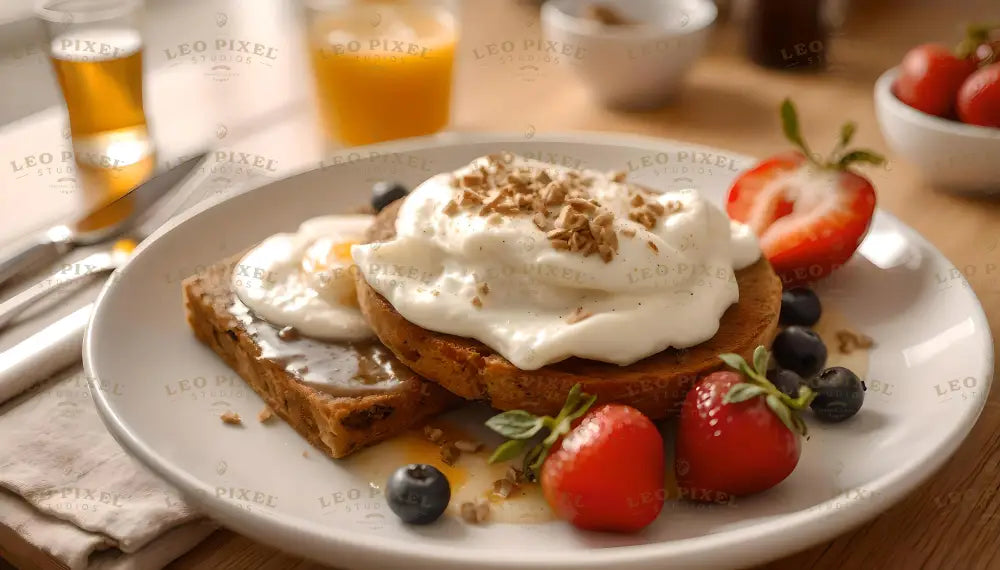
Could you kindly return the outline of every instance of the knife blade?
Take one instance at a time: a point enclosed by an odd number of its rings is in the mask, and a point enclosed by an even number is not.
[[[92,244],[125,234],[142,222],[153,205],[181,184],[209,153],[202,152],[172,167],[156,174],[127,193],[98,207],[73,222],[49,228],[22,245],[5,254],[0,254],[0,286],[29,270],[52,262],[79,246]],[[106,220],[118,218],[119,222],[108,224]]]

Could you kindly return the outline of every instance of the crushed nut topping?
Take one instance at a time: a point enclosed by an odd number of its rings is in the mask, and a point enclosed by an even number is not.
[[[836,337],[838,341],[838,351],[842,354],[850,354],[856,349],[868,349],[874,347],[874,342],[871,337],[848,330],[841,330],[836,332]]]
[[[477,308],[481,308],[483,305],[481,298],[478,296],[474,296],[471,300],[472,305],[476,307]]]
[[[515,488],[515,484],[508,479],[500,479],[493,482],[493,494],[505,499],[508,498]]]
[[[262,423],[266,423],[273,418],[273,411],[269,407],[265,407],[259,412],[258,417],[258,421]]]
[[[488,284],[486,282],[482,282],[477,284],[477,290],[480,294],[484,295],[488,295],[490,291]]]
[[[515,155],[505,152],[486,156],[486,161],[460,176],[453,176],[455,195],[445,206],[444,213],[450,216],[462,210],[473,210],[477,215],[486,216],[489,224],[499,224],[503,216],[530,215],[533,224],[547,235],[550,245],[555,249],[577,253],[585,257],[596,255],[606,263],[611,261],[620,249],[617,231],[614,226],[615,215],[591,195],[590,189],[596,180],[594,174],[540,167],[514,166]],[[627,218],[650,230],[657,224],[660,218],[679,209],[679,203],[663,205],[657,201],[653,192],[629,185],[630,210]],[[606,175],[615,183],[625,183],[626,172],[613,172]],[[635,235],[634,228],[622,228],[621,232],[629,238]],[[474,298],[473,304],[481,307]]]
[[[473,524],[477,524],[485,522],[489,519],[490,511],[490,506],[489,501],[481,497],[474,502],[468,501],[461,504],[460,509],[461,517],[467,522]]]
[[[290,326],[286,326],[279,330],[278,335],[279,339],[287,341],[294,340],[300,337],[297,328]]]
[[[424,434],[427,439],[433,443],[437,443],[441,441],[443,437],[443,430],[427,425],[424,428]]]
[[[448,443],[442,446],[440,452],[440,457],[444,463],[450,466],[454,465],[461,453],[453,444]]]
[[[220,419],[226,424],[233,425],[242,425],[242,420],[239,414],[235,412],[227,410],[227,411],[220,415]]]
[[[647,244],[649,248],[653,251],[657,253],[659,252],[658,246],[654,243],[652,241],[648,241]]]

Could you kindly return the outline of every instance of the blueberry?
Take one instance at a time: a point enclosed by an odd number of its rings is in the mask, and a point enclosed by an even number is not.
[[[842,367],[830,367],[809,380],[808,385],[818,394],[810,405],[819,420],[829,422],[841,422],[855,415],[861,408],[864,401],[865,384],[850,370]]]
[[[821,305],[818,297],[811,289],[799,287],[783,291],[782,295],[779,322],[786,325],[795,325],[812,326],[818,321],[821,315]]]
[[[415,524],[428,524],[438,519],[448,506],[451,495],[450,485],[445,475],[433,466],[424,464],[411,464],[399,468],[390,477],[386,485],[386,498],[390,509],[406,523]]]
[[[396,200],[405,197],[408,193],[408,189],[400,183],[380,181],[374,184],[371,203],[377,213]]]
[[[767,378],[782,392],[792,398],[797,398],[800,386],[804,383],[801,377],[793,371],[781,368],[777,368],[768,371]]]
[[[827,358],[827,350],[819,335],[809,328],[798,326],[789,326],[780,332],[775,339],[772,346],[772,353],[779,366],[793,371],[803,378],[809,378],[823,369]]]

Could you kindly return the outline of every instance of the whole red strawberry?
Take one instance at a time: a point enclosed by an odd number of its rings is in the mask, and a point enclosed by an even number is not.
[[[722,360],[741,371],[722,371],[713,373],[700,380],[688,393],[682,407],[677,433],[675,452],[675,468],[678,485],[685,496],[694,500],[718,501],[722,498],[752,494],[771,488],[785,479],[796,467],[800,454],[800,434],[805,434],[805,425],[795,412],[807,407],[814,396],[808,387],[801,387],[798,398],[793,399],[782,393],[765,378],[769,354],[763,346],[754,353],[754,367],[750,368],[738,355],[721,355]]]
[[[556,515],[582,529],[606,531],[631,532],[640,530],[657,518],[664,504],[665,463],[662,438],[653,422],[633,407],[615,404],[603,405],[587,412],[596,398],[582,393],[578,384],[571,390],[564,408],[556,418],[534,416],[524,411],[507,411],[490,419],[486,425],[513,439],[498,447],[490,462],[511,459],[525,449],[528,440],[544,428],[551,430],[546,438],[525,455],[525,470],[529,477],[540,479],[544,496]]]
[[[884,159],[871,151],[862,149],[846,150],[855,132],[855,125],[849,122],[842,126],[839,140],[829,158],[823,159],[809,149],[800,133],[797,113],[791,101],[786,99],[781,105],[781,115],[785,136],[800,150],[783,153],[763,161],[737,177],[729,191],[726,208],[729,218],[747,224],[759,238],[762,252],[787,288],[823,278],[845,263],[853,254],[867,233],[876,206],[876,194],[871,182],[851,167],[857,163],[883,164]]]

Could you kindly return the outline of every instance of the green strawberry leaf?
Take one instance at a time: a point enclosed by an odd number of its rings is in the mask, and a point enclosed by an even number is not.
[[[741,370],[747,366],[745,361],[742,356],[734,353],[725,353],[718,356],[723,362],[734,369]]]
[[[520,440],[529,439],[538,433],[544,426],[544,421],[543,419],[523,410],[512,410],[495,415],[485,422],[486,426],[492,430],[508,438]]]
[[[767,390],[759,385],[747,383],[739,383],[732,386],[729,391],[723,398],[722,402],[725,404],[738,403],[746,401],[758,396],[767,394]]]
[[[850,152],[841,157],[837,164],[837,168],[842,170],[854,163],[868,163],[877,166],[879,166],[885,163],[885,158],[871,150],[859,149]]]
[[[778,417],[787,428],[794,433],[803,436],[807,434],[807,429],[805,424],[801,418],[782,402],[778,395],[772,394],[767,396],[766,401],[768,406]]]
[[[841,129],[839,142],[835,152],[838,152],[845,148],[850,142],[856,131],[857,125],[852,120],[843,125]]]
[[[811,159],[812,154],[801,135],[799,123],[796,109],[790,98],[785,98],[782,103],[780,109],[783,133],[787,139],[801,150],[805,155]]]
[[[763,345],[759,345],[755,350],[753,354],[753,366],[755,371],[760,375],[766,377],[768,363],[770,356],[768,350]]]
[[[490,464],[506,461],[513,459],[522,453],[527,446],[528,441],[519,439],[511,439],[498,446],[488,460]]]
[[[588,395],[584,394],[576,410],[566,416],[565,421],[570,422],[584,415],[596,401],[597,397],[596,395]],[[579,384],[575,385],[579,387]]]

